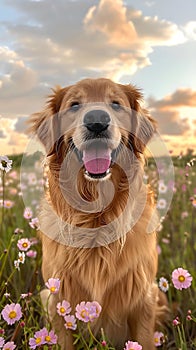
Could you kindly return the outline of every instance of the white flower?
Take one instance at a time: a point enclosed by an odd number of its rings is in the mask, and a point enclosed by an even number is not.
[[[163,181],[159,181],[159,188],[158,189],[160,193],[166,193],[168,188],[167,187],[164,183]]]
[[[18,265],[20,265],[20,261],[19,260],[15,260],[14,263],[15,268],[18,270],[20,270],[20,266]]]
[[[19,256],[18,260],[20,264],[21,263],[24,264],[25,260],[25,253],[23,252],[19,252],[18,256]]]
[[[0,156],[0,169],[6,172],[6,173],[10,171],[12,167],[12,160],[11,160],[6,156]]]
[[[169,288],[169,284],[167,279],[163,277],[161,277],[159,281],[159,285],[160,289],[164,292],[167,292]]]
[[[157,208],[160,209],[165,209],[167,204],[166,200],[163,198],[159,199],[159,200],[157,204]]]

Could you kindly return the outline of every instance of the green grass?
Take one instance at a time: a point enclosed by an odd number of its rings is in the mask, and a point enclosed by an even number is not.
[[[180,349],[187,350],[196,348],[196,329],[195,325],[196,305],[196,208],[193,204],[196,199],[196,161],[190,168],[185,165],[191,160],[188,155],[180,159],[173,157],[173,161],[175,172],[174,192],[172,202],[163,222],[161,230],[158,234],[159,253],[159,269],[157,279],[164,276],[169,282],[169,291],[166,293],[169,301],[170,313],[170,319],[162,330],[164,334],[164,342],[160,349]],[[41,274],[41,246],[39,241],[30,248],[37,252],[36,258],[31,258],[26,256],[24,264],[20,264],[20,271],[14,267],[14,260],[18,259],[17,241],[21,238],[27,237],[31,239],[36,237],[37,231],[31,228],[28,220],[23,217],[25,206],[21,192],[19,175],[22,155],[10,157],[13,161],[13,169],[2,177],[0,193],[1,204],[0,209],[0,226],[1,230],[0,243],[0,313],[7,303],[18,303],[22,306],[23,317],[13,325],[8,325],[1,316],[0,323],[0,336],[4,337],[5,341],[14,341],[18,349],[29,349],[28,340],[38,330],[43,326],[44,311],[40,301],[39,292],[44,285]],[[187,269],[192,276],[193,280],[190,288],[181,290],[174,289],[171,279],[172,271],[179,267]],[[34,196],[42,186],[40,182],[31,182],[27,173],[24,184],[23,192],[28,191],[28,198],[35,218],[38,202],[34,201]],[[149,181],[156,190],[158,181],[154,181],[155,166],[152,159],[148,159],[148,173]],[[12,208],[2,208],[2,202],[3,198],[13,203]],[[94,343],[91,339],[88,349],[100,348],[110,349]],[[80,336],[77,343],[77,349],[85,349]],[[57,345],[50,346],[44,345],[43,349],[59,349]],[[179,324],[175,327],[172,322],[178,316]],[[30,293],[25,299],[20,298],[23,293]],[[191,310],[191,320],[187,320],[188,310]],[[15,234],[17,227],[22,231]],[[48,321],[47,328],[51,327]]]

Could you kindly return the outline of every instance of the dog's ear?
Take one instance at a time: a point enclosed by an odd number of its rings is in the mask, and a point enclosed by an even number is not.
[[[130,142],[137,156],[138,153],[143,153],[148,142],[156,131],[157,126],[156,121],[152,118],[147,110],[141,107],[141,103],[143,98],[141,91],[134,86],[130,85],[123,85],[119,84],[121,88],[125,94],[129,102],[131,110],[131,130],[129,130],[130,134]]]
[[[70,87],[62,88],[58,86],[52,90],[53,94],[49,96],[45,109],[43,111],[33,114],[28,122],[30,125],[28,132],[38,136],[38,138],[45,147],[47,156],[52,155],[55,151],[59,135],[59,128],[58,113],[63,99]]]

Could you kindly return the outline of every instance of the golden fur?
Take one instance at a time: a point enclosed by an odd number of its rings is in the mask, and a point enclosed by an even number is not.
[[[59,300],[67,299],[70,303],[73,311],[77,303],[96,300],[102,305],[102,311],[100,316],[92,325],[93,331],[98,337],[101,326],[112,345],[121,350],[127,340],[137,341],[143,346],[143,350],[150,350],[154,349],[153,335],[158,307],[158,288],[154,282],[157,270],[156,232],[147,233],[154,210],[154,199],[152,191],[143,184],[143,154],[146,144],[155,130],[155,122],[140,105],[141,94],[134,86],[117,84],[107,79],[85,79],[74,85],[64,88],[58,87],[51,97],[45,110],[32,116],[31,121],[31,131],[37,134],[46,149],[48,164],[49,191],[43,204],[40,216],[42,234],[40,233],[43,251],[43,260],[42,269],[44,281],[51,277],[58,278],[62,281],[59,294],[50,296],[49,311],[54,327],[57,331],[62,349],[69,350],[73,349],[71,332],[65,332],[62,318],[56,314],[56,305]],[[81,111],[74,112],[74,125],[69,125],[72,116],[68,110],[75,100],[89,108],[89,104],[103,103],[113,121],[111,132],[115,146],[119,140],[134,154],[130,161],[126,152],[119,154],[119,162],[124,165],[125,169],[116,163],[113,164],[110,177],[102,181],[91,181],[85,177],[83,167],[78,166],[77,156],[71,160],[68,166],[63,166],[64,159],[70,150],[69,145],[71,137],[78,148],[82,143],[83,132],[81,127],[83,115]],[[118,125],[115,119],[116,112],[112,111],[109,104],[113,101],[118,101],[125,108],[119,113],[126,114],[128,109],[134,110],[137,114],[132,114],[131,128],[130,132]],[[76,205],[72,205],[68,199],[76,199],[72,179],[74,168],[77,175],[77,188],[82,204],[86,206],[87,210],[82,210]],[[104,206],[105,200],[104,193],[113,190],[113,195]],[[131,227],[131,217],[135,218],[138,207],[142,211]],[[94,202],[97,203],[91,213],[88,206]],[[59,119],[63,130],[59,131]],[[110,240],[110,234],[114,234],[114,239]],[[99,193],[96,187],[99,182]],[[84,230],[88,231],[87,239]],[[44,296],[48,291],[43,291]]]

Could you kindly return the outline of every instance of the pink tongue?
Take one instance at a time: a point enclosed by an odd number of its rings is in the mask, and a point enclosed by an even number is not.
[[[88,149],[84,150],[83,155],[83,160],[85,168],[89,173],[94,174],[102,174],[106,172],[109,169],[111,161],[111,151],[108,149],[98,149],[94,148],[96,149]]]

